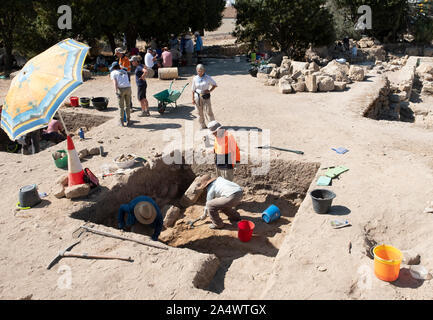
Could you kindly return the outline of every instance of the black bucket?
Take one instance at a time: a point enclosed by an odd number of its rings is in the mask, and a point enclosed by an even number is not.
[[[39,195],[38,190],[36,185],[30,185],[20,188],[19,195],[19,203],[20,207],[33,207],[38,204],[42,202],[42,201]]]
[[[89,108],[90,106],[90,98],[83,97],[79,99],[80,103],[80,106],[85,108]]]
[[[314,211],[319,214],[327,214],[332,204],[333,200],[336,196],[337,195],[333,192],[328,190],[322,189],[318,189],[314,190],[310,193],[312,200]]]
[[[108,98],[102,97],[97,97],[92,99],[92,103],[95,108],[100,111],[107,109],[108,104],[109,100]]]

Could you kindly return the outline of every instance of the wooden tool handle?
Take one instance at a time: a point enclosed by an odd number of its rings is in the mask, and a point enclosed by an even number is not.
[[[85,253],[83,254],[74,254],[66,252],[62,255],[65,257],[87,258],[90,259],[109,259],[113,260],[132,261],[131,257],[127,258],[115,257],[111,256],[107,256],[89,255]]]

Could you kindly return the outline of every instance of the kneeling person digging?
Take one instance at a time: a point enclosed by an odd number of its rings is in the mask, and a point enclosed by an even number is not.
[[[125,223],[127,227],[132,226],[138,222],[144,225],[149,225],[154,228],[154,232],[152,236],[152,240],[157,241],[162,229],[163,225],[163,218],[159,208],[152,198],[145,196],[139,196],[134,199],[129,203],[120,206],[118,214],[118,225],[120,229],[125,229]],[[125,220],[125,213],[127,216]]]
[[[243,189],[237,184],[221,177],[208,179],[207,188],[206,209],[211,219],[212,223],[210,226],[211,229],[220,229],[224,227],[224,224],[219,215],[219,210],[226,214],[231,222],[236,222],[241,220],[240,215],[235,208],[241,202],[243,195]]]

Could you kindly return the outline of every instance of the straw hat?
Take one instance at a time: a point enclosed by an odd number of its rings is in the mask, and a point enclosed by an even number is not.
[[[139,62],[141,61],[141,56],[137,55],[133,56],[132,56],[129,61],[132,62],[134,61]]]
[[[204,189],[210,184],[216,180],[216,178],[212,178],[209,174],[206,174],[201,177],[201,179],[200,183],[197,187],[198,190],[202,190]]]
[[[150,202],[144,201],[139,203],[135,206],[134,210],[134,214],[137,220],[141,223],[146,225],[150,224],[155,220],[157,213],[155,208]]]
[[[212,121],[208,123],[208,128],[212,133],[216,133],[222,126],[219,122],[215,121]]]

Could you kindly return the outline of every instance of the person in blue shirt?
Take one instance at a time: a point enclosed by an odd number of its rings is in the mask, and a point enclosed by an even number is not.
[[[201,36],[199,32],[197,30],[194,34],[195,38],[195,50],[197,62],[197,64],[200,64],[201,62],[200,54],[203,49],[203,41]]]
[[[147,84],[146,80],[147,70],[141,63],[140,65],[141,56],[136,55],[136,56],[131,57],[130,61],[135,68],[135,73],[137,88],[137,97],[140,103],[142,111],[140,117],[146,117],[150,116],[149,107],[148,101],[146,96]]]
[[[148,225],[153,228],[154,228],[154,232],[152,236],[152,240],[157,241],[160,234],[162,230],[163,224],[163,218],[160,209],[156,203],[151,197],[144,196],[137,197],[127,204],[121,205],[118,212],[118,223],[119,229],[124,229],[126,225],[127,227],[132,226],[138,222],[144,225]],[[127,215],[125,220],[125,214]]]

